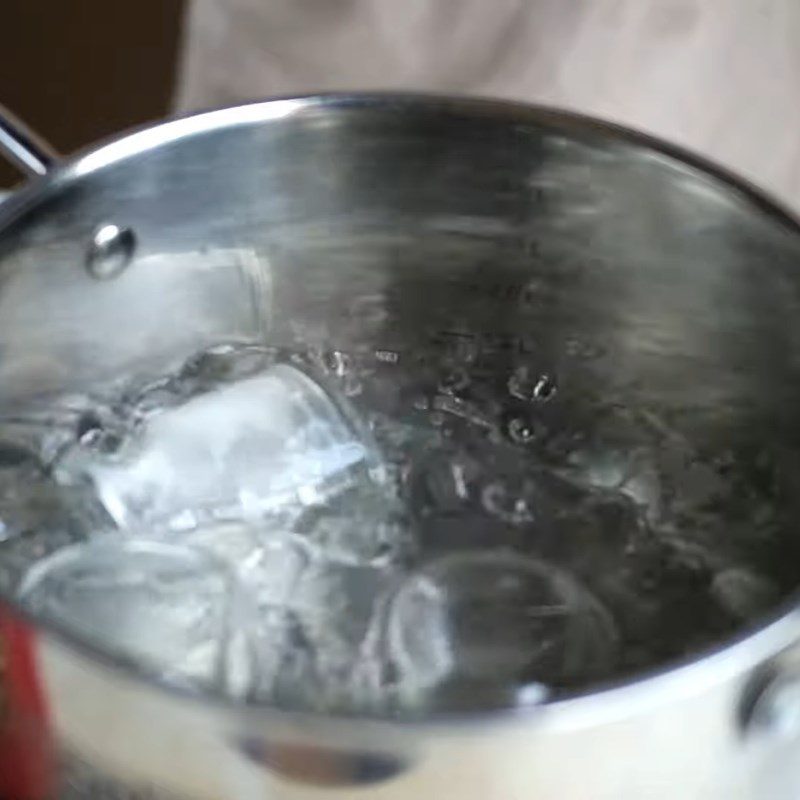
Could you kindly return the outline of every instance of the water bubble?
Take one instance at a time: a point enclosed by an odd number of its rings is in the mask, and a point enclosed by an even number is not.
[[[121,228],[114,224],[104,224],[95,231],[87,253],[86,266],[87,271],[91,277],[101,280],[108,280],[116,277],[123,272],[130,262],[135,248],[135,236],[131,228]]]
[[[99,453],[112,454],[117,452],[120,448],[122,444],[122,437],[118,432],[95,429],[80,440],[80,446],[92,449]]]
[[[510,439],[518,444],[528,444],[537,438],[537,426],[528,419],[521,417],[512,417],[507,425],[507,431]]]
[[[92,440],[101,432],[103,427],[102,422],[96,413],[89,411],[81,415],[78,420],[76,434],[76,438],[80,443],[84,443],[88,440]]]
[[[552,398],[557,389],[555,379],[547,373],[538,374],[532,373],[528,367],[524,366],[514,371],[508,381],[507,385],[510,395],[526,402],[544,402]]]
[[[451,470],[453,478],[453,484],[457,495],[460,499],[465,500],[469,498],[469,491],[466,476],[466,470],[464,465],[458,462],[452,462],[451,466]]]
[[[344,377],[349,371],[351,361],[349,356],[344,352],[336,350],[331,350],[324,353],[322,357],[323,367],[338,377]]]
[[[554,379],[549,375],[545,374],[540,376],[535,385],[533,391],[533,399],[541,401],[545,401],[549,399],[555,394],[556,386]]]
[[[452,396],[464,390],[470,384],[470,378],[467,372],[462,369],[454,369],[445,373],[441,378],[439,382],[439,390],[445,394]]]
[[[479,473],[479,466],[464,455],[439,451],[420,463],[413,474],[411,490],[412,504],[415,512],[451,513],[460,510],[469,502],[472,492],[472,488]]]
[[[528,487],[524,486],[519,487],[520,492],[500,481],[495,481],[485,486],[481,494],[482,505],[488,513],[506,522],[516,525],[526,524],[534,521],[535,517],[533,498],[528,492]]]
[[[357,376],[351,373],[349,373],[344,376],[344,382],[342,388],[343,393],[348,397],[351,398],[358,396],[363,393],[363,384]]]

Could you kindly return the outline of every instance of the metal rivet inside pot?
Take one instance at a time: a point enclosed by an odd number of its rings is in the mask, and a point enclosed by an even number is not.
[[[115,224],[103,224],[95,230],[87,253],[86,266],[87,271],[91,277],[101,280],[113,279],[123,272],[130,262],[135,248],[135,235],[130,228],[120,227]]]

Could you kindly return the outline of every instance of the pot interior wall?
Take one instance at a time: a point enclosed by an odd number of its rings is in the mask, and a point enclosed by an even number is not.
[[[4,228],[0,255],[0,406],[13,407],[65,392],[85,392],[133,372],[154,376],[199,349],[214,343],[262,341],[278,347],[392,354],[397,364],[463,347],[488,355],[499,375],[512,373],[523,361],[558,379],[558,394],[547,407],[545,424],[557,433],[591,427],[593,408],[625,408],[649,419],[664,441],[685,443],[689,461],[704,461],[724,473],[726,456],[739,463],[736,481],[689,519],[674,518],[675,533],[688,542],[702,540],[710,553],[725,538],[741,561],[767,573],[784,597],[800,580],[800,545],[793,526],[800,494],[798,405],[800,340],[800,230],[749,193],[627,137],[557,115],[479,104],[389,100],[370,103],[334,101],[285,106],[285,112],[192,132],[176,123],[158,147],[136,138],[79,160]],[[136,246],[129,266],[114,280],[97,280],[86,267],[91,237],[98,226],[111,223],[132,229]],[[383,411],[403,416],[410,398],[399,392]],[[708,643],[687,637],[684,651]],[[688,612],[680,605],[668,621]],[[664,655],[678,655],[673,641]]]

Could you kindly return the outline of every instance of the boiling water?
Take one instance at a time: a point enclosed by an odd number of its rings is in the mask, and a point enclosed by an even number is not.
[[[149,673],[249,701],[386,714],[525,703],[654,667],[722,639],[775,604],[792,586],[792,573],[781,566],[791,554],[779,497],[785,489],[783,456],[732,438],[708,437],[702,449],[682,432],[687,427],[652,410],[584,395],[546,370],[481,355],[464,336],[453,335],[436,353],[309,351],[222,345],[199,354],[159,381],[142,384],[133,381],[4,416],[0,429],[0,590],[18,594],[31,608]],[[235,415],[228,403],[277,365],[300,370],[331,399],[329,423],[346,426],[347,469],[337,470],[337,480],[274,498],[274,484],[261,474],[299,422],[289,413],[278,430],[273,405],[253,394]],[[97,490],[98,464],[126,482],[143,463],[168,465],[171,482],[185,474],[197,485],[225,486],[225,502],[198,511],[191,490],[168,493],[157,476],[152,495],[168,499],[159,506],[111,507]],[[209,447],[174,449],[170,419],[186,419],[186,408],[203,408],[202,423],[192,429]],[[249,461],[219,464],[209,455],[223,431]],[[312,465],[320,455],[304,439]]]

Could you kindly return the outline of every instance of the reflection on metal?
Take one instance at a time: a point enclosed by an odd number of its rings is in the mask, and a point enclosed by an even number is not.
[[[98,228],[94,234],[87,253],[86,262],[87,271],[92,277],[102,280],[108,280],[116,277],[123,272],[130,262],[135,248],[135,236],[131,228],[121,228],[114,224],[105,224]]]
[[[34,176],[43,176],[51,169],[57,158],[55,151],[47,144],[39,138],[19,120],[6,109],[0,106],[0,155],[5,154],[9,160],[27,174]]]
[[[461,99],[358,95],[275,101],[203,114],[134,133],[67,163],[3,203],[0,261],[0,401],[59,391],[88,391],[128,370],[155,371],[212,343],[269,340],[270,344],[375,353],[377,361],[405,363],[437,336],[443,348],[509,359],[521,354],[560,366],[576,341],[584,353],[586,383],[601,396],[624,392],[629,401],[667,411],[692,406],[742,426],[755,416],[770,419],[775,439],[797,441],[800,349],[800,228],[780,208],[710,165],[638,135],[568,114],[506,103]],[[318,798],[342,796],[338,786],[375,782],[374,797],[455,797],[465,800],[637,797],[724,800],[734,796],[729,767],[742,753],[734,725],[742,686],[752,671],[799,638],[800,614],[790,607],[741,641],[624,685],[503,715],[404,722],[295,713],[193,697],[139,679],[62,635],[43,634],[38,653],[48,698],[63,738],[113,774],[129,773],[193,798],[233,797],[249,780],[253,797],[298,798],[303,790],[277,781],[274,774],[315,783]],[[137,235],[136,260],[117,280],[86,280],[86,231],[108,220],[121,222]],[[301,729],[303,746],[260,746],[266,729],[271,742],[295,742]],[[42,153],[26,167],[39,174],[48,168],[48,155]],[[554,406],[570,389],[557,369],[559,384]],[[246,757],[230,740],[248,742]]]
[[[256,739],[242,742],[240,749],[249,759],[286,780],[317,787],[353,787],[385,782],[402,773],[405,768],[404,762],[393,755],[367,752],[355,752],[303,745],[261,742]]]

